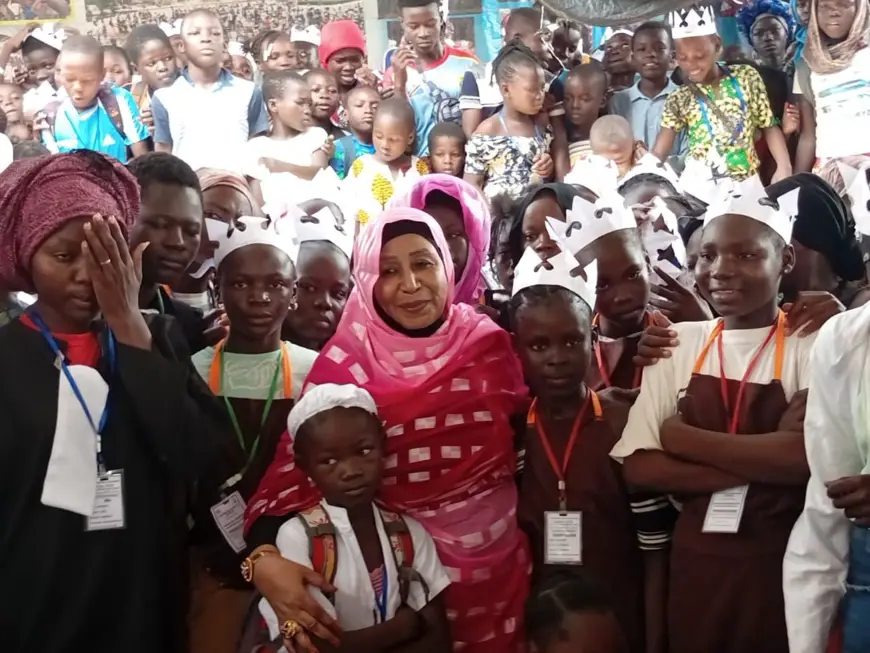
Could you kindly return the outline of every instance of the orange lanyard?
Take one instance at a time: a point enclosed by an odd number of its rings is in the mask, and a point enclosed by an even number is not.
[[[591,403],[593,407],[595,419],[600,421],[602,414],[600,400],[595,392],[588,390],[586,401],[575,419],[564,454],[561,467],[558,462],[542,423],[538,420],[536,411],[537,399],[534,400],[529,410],[527,418],[527,424],[535,424],[540,440],[552,468],[558,480],[559,502],[559,508],[561,512],[565,512],[567,508],[567,496],[565,475],[574,448],[579,437],[583,419]]]
[[[600,340],[597,338],[594,346],[594,351],[600,375],[604,383],[606,388],[612,387],[612,383],[611,378],[602,354]],[[640,388],[642,375],[642,367],[636,365],[632,389]],[[599,315],[597,312],[593,317],[592,326],[597,327],[599,323]],[[645,312],[643,320],[643,329],[648,325],[648,314]]]
[[[222,374],[221,365],[223,358],[223,350],[227,339],[224,339],[215,346],[214,356],[209,369],[209,386],[215,396],[221,396],[222,386]],[[283,369],[283,394],[284,398],[292,398],[292,372],[289,347],[286,342],[281,342],[281,365]]]
[[[693,373],[699,374],[711,346],[716,342],[720,365],[720,384],[723,403],[729,416],[729,433],[736,435],[745,387],[762,354],[775,338],[774,381],[781,381],[784,356],[786,325],[786,318],[784,313],[780,311],[775,324],[771,328],[767,336],[753,356],[740,382],[733,412],[731,411],[727,380],[724,370],[724,355],[722,339],[723,321],[719,321],[710,336],[696,362]]]

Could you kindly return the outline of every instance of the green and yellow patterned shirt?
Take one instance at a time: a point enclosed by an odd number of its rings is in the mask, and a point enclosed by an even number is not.
[[[762,78],[754,68],[744,65],[730,66],[731,75],[720,79],[716,94],[712,85],[696,85],[707,102],[705,122],[700,100],[688,85],[682,86],[668,97],[663,111],[662,126],[678,132],[685,127],[688,133],[688,156],[703,160],[714,145],[727,163],[730,173],[735,180],[741,181],[757,173],[760,163],[754,144],[756,131],[775,126],[776,122]],[[742,129],[737,139],[733,141],[732,126],[740,123],[743,106]],[[731,125],[724,124],[711,105],[715,104]],[[742,92],[743,104],[740,98]]]

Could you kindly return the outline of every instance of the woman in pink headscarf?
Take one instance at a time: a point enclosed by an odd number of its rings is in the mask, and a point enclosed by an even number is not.
[[[372,393],[388,435],[385,472],[379,499],[386,507],[417,518],[434,538],[440,558],[453,580],[445,595],[455,643],[468,653],[514,653],[522,648],[521,616],[530,572],[528,544],[516,521],[517,492],[514,482],[515,460],[511,417],[525,409],[526,393],[519,364],[512,351],[508,334],[467,304],[453,303],[454,271],[447,241],[434,218],[412,208],[393,208],[380,215],[359,235],[354,254],[356,284],[335,335],[325,346],[306,380],[306,389],[322,383],[357,384]],[[309,570],[301,571],[261,546],[251,553],[256,560],[255,583],[279,614],[281,621],[291,620],[317,635],[328,621],[307,599],[304,582],[316,581]],[[289,515],[318,501],[317,492],[293,463],[292,446],[279,446],[276,458],[248,506],[246,527],[259,520],[254,530],[271,520],[263,517]],[[306,631],[293,642],[303,650],[310,650]],[[249,531],[248,545],[264,540]]]
[[[475,304],[480,302],[485,288],[481,271],[486,260],[490,237],[491,219],[487,201],[476,187],[459,178],[444,174],[430,174],[422,177],[413,184],[407,194],[394,198],[390,205],[394,207],[408,207],[424,211],[437,221],[446,238],[457,279],[453,301],[458,303]]]

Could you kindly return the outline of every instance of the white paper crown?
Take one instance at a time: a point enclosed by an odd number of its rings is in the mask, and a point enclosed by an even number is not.
[[[680,235],[677,217],[660,197],[655,197],[647,218],[640,228],[641,239],[652,266],[660,268],[669,275],[676,277],[684,270],[687,256],[685,246]]]
[[[170,38],[174,36],[180,36],[181,32],[181,26],[184,19],[178,19],[171,23],[167,22],[163,22],[159,24],[160,29],[163,31],[166,36]]]
[[[646,153],[641,158],[623,178],[619,180],[619,185],[621,186],[631,179],[642,174],[649,174],[658,176],[664,179],[677,188],[679,181],[679,177],[672,167],[667,163],[662,161],[652,153]]]
[[[548,216],[547,223],[564,243],[572,253],[576,254],[596,240],[612,232],[624,229],[637,229],[637,224],[632,210],[626,207],[622,197],[613,191],[602,196],[593,204],[581,197],[574,197],[571,209],[566,212],[565,222]]]
[[[870,235],[870,185],[867,180],[867,171],[870,166],[870,162],[866,162],[857,169],[840,164],[842,174],[845,183],[849,174],[846,188],[846,193],[850,202],[853,215],[856,225],[856,230],[863,235]],[[844,171],[843,167],[849,168],[852,172]]]
[[[270,245],[288,254],[293,261],[296,261],[298,249],[295,243],[292,220],[286,219],[273,220],[269,218],[265,218],[245,216],[238,219],[227,226],[217,237],[218,246],[214,256],[218,268],[223,260],[232,252],[247,246],[261,244]]]
[[[320,46],[321,40],[320,30],[315,26],[311,25],[303,29],[291,28],[290,37],[291,42],[305,42],[316,46]]]
[[[549,285],[562,287],[579,296],[590,308],[594,309],[596,298],[595,290],[597,282],[597,263],[594,261],[582,271],[586,276],[585,280],[579,270],[579,263],[564,246],[558,254],[543,261],[532,247],[526,249],[515,269],[512,296],[529,287]]]
[[[59,51],[61,50],[63,43],[67,36],[63,28],[59,28],[52,23],[46,23],[35,29],[31,32],[27,38],[32,38]]]
[[[599,155],[594,154],[578,161],[564,178],[564,183],[583,186],[599,196],[617,190],[619,179],[619,170],[615,163]]]
[[[678,189],[682,192],[692,196],[709,205],[726,189],[732,189],[735,182],[729,177],[727,165],[724,159],[715,148],[711,148],[705,160],[686,158],[684,169],[678,181]]]
[[[717,218],[729,214],[743,215],[764,223],[776,232],[788,243],[791,239],[794,221],[798,211],[799,188],[793,189],[773,201],[768,195],[760,178],[756,175],[730,188],[722,188],[719,196],[708,208],[704,221],[705,226]]]
[[[671,27],[674,39],[713,35],[717,34],[716,20],[711,6],[700,6],[696,4],[673,11],[668,15],[668,22]]]
[[[344,224],[339,222],[329,209],[324,208],[312,216],[301,214],[294,216],[294,223],[295,237],[297,246],[309,241],[326,241],[335,245],[350,259],[353,247],[353,234],[348,232]]]

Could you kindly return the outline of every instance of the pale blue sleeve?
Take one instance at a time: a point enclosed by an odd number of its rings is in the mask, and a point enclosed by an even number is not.
[[[151,101],[151,107],[155,128],[154,139],[155,143],[173,144],[173,140],[171,132],[168,112],[165,106],[160,99],[159,92],[153,95]]]
[[[117,88],[112,90],[117,97],[124,130],[125,143],[129,146],[136,143],[146,140],[150,135],[148,129],[141,120],[139,110],[131,93],[125,89]]]

